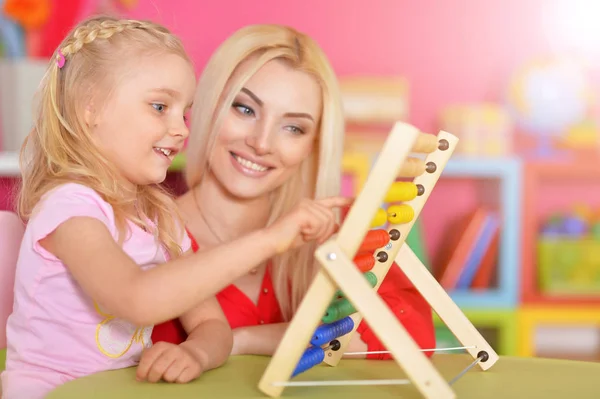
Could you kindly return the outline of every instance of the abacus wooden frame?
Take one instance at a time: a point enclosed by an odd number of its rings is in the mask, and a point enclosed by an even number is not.
[[[377,293],[378,288],[394,261],[398,265],[474,359],[484,356],[479,365],[482,370],[487,370],[498,360],[498,356],[486,341],[404,241],[433,189],[456,146],[458,138],[441,130],[437,136],[438,142],[445,140],[449,147],[444,150],[439,149],[428,154],[425,159],[426,164],[434,163],[433,171],[426,172],[415,178],[414,183],[424,186],[424,193],[407,202],[416,211],[410,223],[389,226],[400,232],[400,239],[392,240],[385,248],[389,258],[384,262],[377,262],[373,269],[378,281],[375,287],[371,287],[354,264],[353,260],[372,221],[389,188],[396,179],[402,166],[416,146],[420,133],[415,127],[399,121],[394,126],[365,184],[336,236],[326,242],[317,249],[315,256],[322,267],[315,277],[259,383],[259,389],[268,396],[279,397],[284,389],[282,382],[288,382],[338,287],[358,311],[351,316],[354,321],[354,330],[339,339],[341,346],[337,351],[326,350],[325,363],[336,366],[363,316],[394,359],[425,398],[445,399],[455,397],[455,393],[396,318]]]

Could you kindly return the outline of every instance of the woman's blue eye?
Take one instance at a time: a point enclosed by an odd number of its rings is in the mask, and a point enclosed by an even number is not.
[[[254,115],[254,111],[250,108],[244,105],[236,103],[234,103],[233,106],[235,108],[241,113],[245,115],[251,116]]]
[[[159,112],[163,112],[165,110],[166,106],[163,104],[159,104],[155,103],[151,105]]]
[[[288,126],[288,128],[292,133],[297,134],[302,134],[305,132],[302,129],[296,126]]]

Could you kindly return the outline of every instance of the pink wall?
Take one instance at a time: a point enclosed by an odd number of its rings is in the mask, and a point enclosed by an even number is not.
[[[219,43],[235,30],[245,25],[255,23],[277,23],[288,24],[309,34],[319,42],[329,56],[338,74],[400,74],[408,77],[411,87],[411,121],[423,129],[434,131],[436,114],[442,105],[450,101],[475,101],[499,99],[506,80],[513,69],[531,56],[545,53],[552,49],[562,49],[573,43],[560,36],[560,30],[552,28],[554,37],[545,35],[547,26],[554,27],[559,21],[558,17],[571,18],[559,14],[568,2],[555,0],[346,0],[341,2],[316,0],[289,1],[271,0],[252,2],[237,0],[224,0],[217,2],[195,2],[184,0],[173,0],[168,3],[155,0],[139,0],[139,8],[130,14],[134,17],[150,18],[164,23],[182,37],[200,70]]]

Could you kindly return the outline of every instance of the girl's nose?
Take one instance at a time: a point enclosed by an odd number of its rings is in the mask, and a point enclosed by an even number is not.
[[[182,121],[176,125],[172,126],[169,130],[169,134],[176,137],[179,136],[185,139],[189,136],[189,129],[185,122],[186,121]]]

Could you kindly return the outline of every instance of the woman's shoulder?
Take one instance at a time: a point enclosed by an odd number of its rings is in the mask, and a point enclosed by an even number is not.
[[[196,213],[196,208],[194,198],[191,190],[179,196],[175,199],[175,203],[179,211],[184,217],[185,219],[189,219],[193,215]]]

